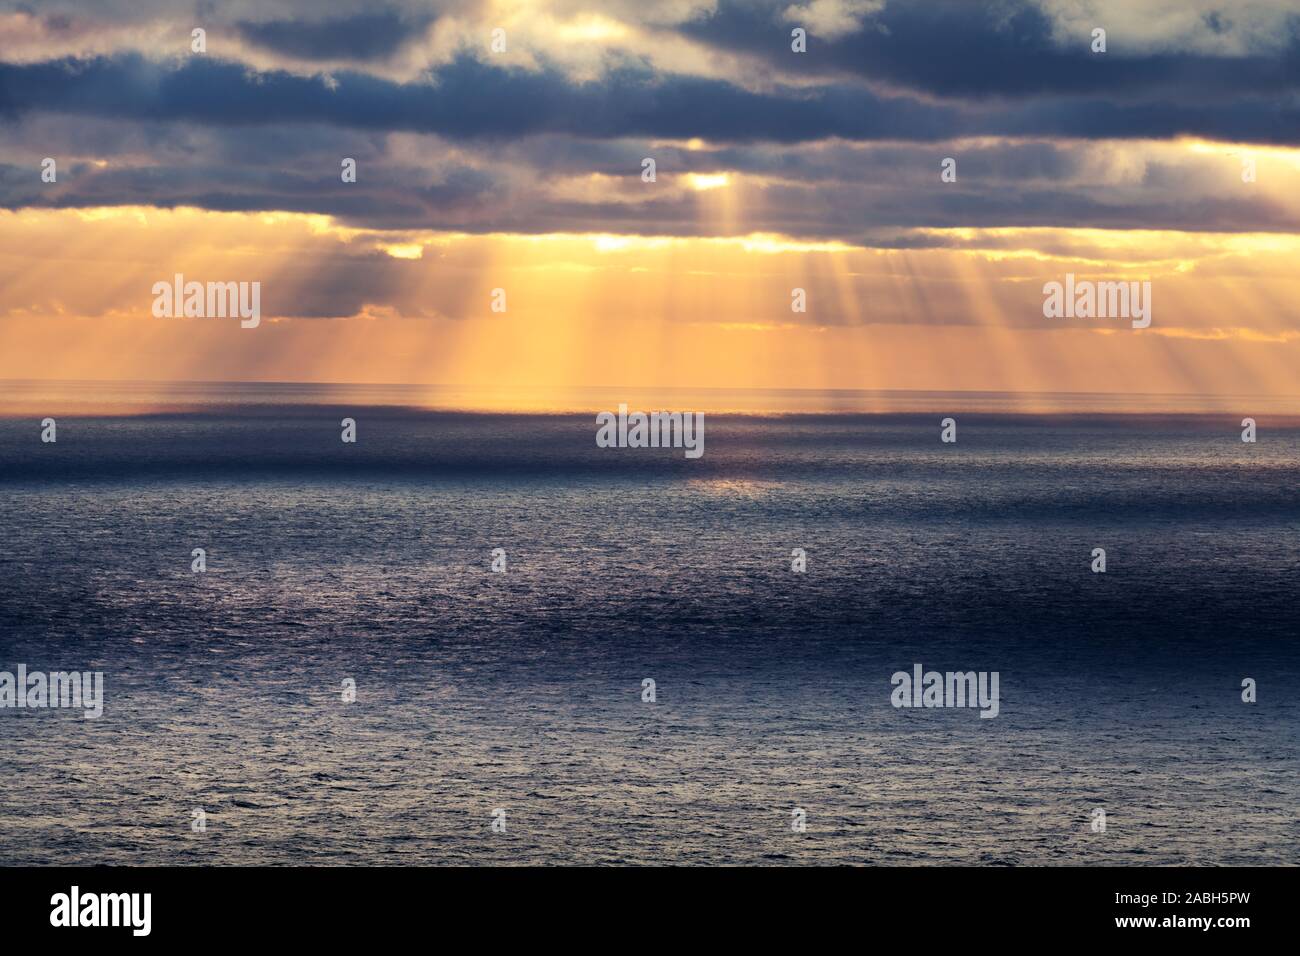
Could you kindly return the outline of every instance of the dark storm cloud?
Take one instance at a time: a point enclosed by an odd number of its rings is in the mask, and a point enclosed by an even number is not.
[[[859,89],[837,87],[808,91],[751,92],[720,80],[679,75],[657,76],[643,68],[626,67],[590,83],[573,83],[559,71],[498,68],[464,56],[438,71],[429,82],[402,84],[361,73],[335,72],[329,80],[277,71],[253,74],[243,65],[200,57],[165,65],[131,53],[117,57],[0,66],[0,116],[36,110],[151,120],[181,120],[219,124],[260,124],[313,121],[371,129],[435,132],[445,136],[509,138],[547,132],[562,132],[602,138],[631,135],[793,142],[826,137],[934,139],[949,135],[960,119],[952,109],[905,100],[879,97]]]
[[[435,295],[431,301],[423,301],[402,291],[410,287],[408,276],[419,269],[418,264],[374,252],[361,254],[332,254],[304,264],[281,266],[267,281],[268,294],[263,306],[269,314],[294,318],[340,318],[355,315],[368,305],[400,304],[403,314],[412,317],[426,317],[451,311],[438,308],[443,304],[441,295]]]
[[[222,212],[272,211],[329,214],[346,222],[383,228],[428,228],[450,223],[475,231],[491,229],[501,194],[500,186],[487,172],[459,166],[447,172],[441,181],[430,182],[427,172],[389,164],[367,167],[362,181],[342,187],[337,160],[297,172],[266,166],[205,166],[102,168],[86,163],[73,163],[61,169],[58,183],[45,185],[26,168],[0,164],[0,208],[37,207],[68,208],[145,205],[161,208],[193,207]]]
[[[431,13],[421,16],[406,16],[393,9],[316,22],[296,20],[238,21],[234,27],[241,37],[251,44],[299,59],[312,60],[368,60],[388,57],[420,34],[435,19]]]
[[[361,163],[357,184],[341,184],[337,171],[339,144],[320,139],[324,132],[307,128],[301,138],[319,144],[321,152],[230,163],[186,162],[186,149],[167,150],[179,158],[176,166],[70,163],[61,167],[58,184],[41,184],[35,166],[0,165],[0,206],[69,208],[124,205],[191,206],[218,211],[281,211],[332,215],[343,224],[366,229],[528,233],[597,232],[686,236],[764,232],[875,245],[882,235],[892,243],[906,229],[958,227],[1078,227],[1204,231],[1295,231],[1300,225],[1295,212],[1249,190],[1224,190],[1238,168],[1211,157],[1169,163],[1147,158],[1141,179],[1114,173],[1111,160],[1085,144],[1000,144],[951,150],[960,156],[960,181],[939,186],[939,159],[952,147],[834,144],[815,147],[731,147],[720,150],[659,150],[660,184],[647,187],[638,176],[645,144],[622,142],[584,153],[585,142],[549,137],[532,145],[465,155],[479,166],[454,162],[423,169],[379,151]],[[725,230],[710,213],[711,195],[680,189],[685,173],[740,172],[760,178],[736,181],[736,215]],[[579,197],[547,187],[595,171],[611,177],[604,188]],[[204,134],[214,156],[240,155],[240,142],[258,131],[232,127],[218,140]],[[431,138],[427,152],[436,156],[442,148]],[[409,156],[411,142],[395,152]]]
[[[811,185],[832,182],[861,184],[888,181],[893,184],[933,186],[941,157],[960,151],[963,174],[987,183],[1022,183],[1035,178],[1069,185],[1090,153],[1082,145],[1045,142],[1021,142],[984,145],[964,144],[959,150],[951,144],[906,144],[834,142],[805,145],[777,146],[754,144],[693,148],[657,144],[652,150],[660,169],[668,173],[701,173],[734,172],[796,181]],[[651,144],[636,140],[592,141],[569,137],[539,136],[503,146],[492,154],[549,176],[595,173],[623,177],[638,169]]]
[[[968,0],[889,0],[882,10],[864,17],[859,29],[845,35],[820,38],[810,29],[807,54],[792,54],[789,33],[799,20],[787,18],[788,0],[722,0],[715,12],[680,27],[686,35],[729,52],[741,50],[756,54],[787,71],[820,75],[846,73],[925,93],[954,98],[1070,96],[1108,97],[1121,101],[1157,99],[1190,105],[1206,101],[1221,103],[1240,96],[1281,97],[1300,89],[1300,10],[1287,20],[1276,50],[1241,56],[1215,56],[1197,52],[1134,49],[1122,31],[1111,30],[1106,54],[1092,54],[1087,36],[1063,44],[1055,35],[1050,16],[1030,0],[975,2]],[[1223,33],[1223,17],[1213,14],[1205,19],[1206,32]]]
[[[721,5],[716,13],[678,27],[721,51],[749,50],[773,64],[761,90],[718,77],[658,72],[632,55],[613,55],[581,81],[556,62],[531,69],[468,53],[407,83],[366,71],[447,12],[469,10],[472,0],[434,5],[396,3],[350,15],[334,5],[304,12],[317,20],[300,22],[284,0],[269,7],[240,7],[239,29],[247,41],[290,59],[352,60],[355,66],[323,76],[264,69],[210,55],[157,60],[141,53],[0,64],[0,207],[191,206],[214,210],[322,213],[361,228],[539,232],[566,231],[700,235],[720,229],[710,195],[683,190],[683,173],[739,173],[728,189],[740,197],[726,228],[855,241],[925,242],[905,230],[934,227],[1040,226],[1248,231],[1295,231],[1296,216],[1273,196],[1240,189],[1237,168],[1204,157],[1162,166],[1165,157],[1133,152],[1118,166],[1146,169],[1141,183],[1097,164],[1103,150],[1148,151],[1148,145],[1089,144],[1093,140],[1167,140],[1186,135],[1232,142],[1300,145],[1300,51],[1294,31],[1276,38],[1275,52],[1228,58],[1186,52],[1129,50],[1114,33],[1104,57],[1063,45],[1046,13],[1028,1],[889,3],[837,38],[812,37],[807,55],[789,53],[789,1]],[[35,167],[41,156],[60,156],[58,183],[42,184]],[[663,189],[642,189],[639,163],[654,155]],[[959,156],[960,180],[939,187],[938,160]],[[338,161],[346,155],[359,163],[358,183],[341,184]],[[1232,18],[1209,16],[1205,35],[1231,34]],[[692,139],[703,140],[703,149],[668,144]],[[563,185],[594,173],[597,181]]]
[[[769,92],[749,91],[722,80],[679,75],[657,75],[644,68],[624,67],[591,82],[572,82],[561,71],[495,67],[465,56],[439,70],[428,82],[403,84],[356,72],[334,73],[330,80],[276,71],[254,74],[242,65],[202,57],[161,64],[131,53],[116,57],[0,66],[0,117],[35,111],[214,124],[266,124],[312,122],[375,130],[432,132],[446,137],[507,139],[557,132],[598,139],[632,136],[720,141],[793,143],[823,139],[935,141],[959,136],[994,135],[1116,138],[1194,136],[1282,144],[1300,143],[1300,106],[1265,98],[1216,105],[1124,104],[1094,99],[1041,100],[961,106],[879,95],[852,85],[834,84],[811,89],[779,87]]]

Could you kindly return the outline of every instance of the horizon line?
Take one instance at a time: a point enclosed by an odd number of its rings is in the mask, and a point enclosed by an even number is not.
[[[801,393],[811,395],[837,394],[890,395],[1017,396],[1047,396],[1113,398],[1123,397],[1142,398],[1259,399],[1271,401],[1300,400],[1300,394],[1094,391],[1006,389],[958,389],[868,388],[731,385],[632,385],[625,384],[561,385],[512,384],[328,381],[264,379],[172,379],[0,378],[0,384],[61,384],[179,386],[206,385],[422,389],[456,389],[491,392],[519,391],[544,392],[625,390],[631,392],[662,391],[685,392]]]

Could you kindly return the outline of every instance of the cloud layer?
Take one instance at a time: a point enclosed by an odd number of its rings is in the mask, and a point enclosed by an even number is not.
[[[693,235],[768,232],[884,245],[922,241],[908,231],[946,227],[1062,226],[1288,232],[1298,225],[1294,165],[1274,157],[1300,145],[1300,18],[1283,4],[1243,3],[1226,12],[1196,3],[1147,2],[1143,19],[1125,5],[1006,0],[993,4],[843,0],[600,5],[454,3],[371,6],[343,3],[202,4],[180,16],[172,5],[55,2],[32,14],[24,5],[0,4],[0,207],[130,205],[322,213],[363,228],[531,232],[566,231]],[[721,216],[717,196],[692,189],[693,175],[721,176],[731,200]],[[58,184],[41,182],[37,163],[48,155],[61,163]],[[1091,23],[1109,24],[1105,54],[1091,52]],[[1241,164],[1253,146],[1261,173],[1244,189]],[[343,184],[337,171],[344,156],[359,161],[358,183]],[[790,32],[798,25],[809,31],[807,53],[792,52]],[[1198,153],[1176,148],[1188,139],[1233,145]],[[957,159],[957,181],[940,183],[939,162]],[[191,52],[190,31],[206,29],[207,53]],[[657,161],[657,183],[640,180],[645,157]],[[504,30],[505,51],[492,50],[492,30]]]

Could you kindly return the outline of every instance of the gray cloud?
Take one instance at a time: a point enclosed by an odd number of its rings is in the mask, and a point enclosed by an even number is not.
[[[1239,190],[1232,170],[1149,161],[1140,183],[1097,170],[1094,141],[1167,140],[1186,135],[1236,142],[1300,145],[1300,48],[1294,32],[1255,52],[1233,58],[1166,49],[1116,50],[1103,60],[1062,43],[1053,18],[1029,0],[1003,0],[992,9],[946,0],[930,4],[887,3],[852,31],[816,41],[808,54],[790,59],[786,3],[722,4],[714,13],[667,24],[704,43],[769,59],[773,80],[760,90],[719,78],[660,72],[625,58],[580,81],[553,63],[534,69],[501,66],[465,53],[417,81],[403,83],[367,72],[363,61],[388,57],[440,14],[473,6],[392,4],[364,14],[343,3],[321,3],[300,23],[289,0],[264,7],[239,2],[221,8],[250,42],[300,60],[354,58],[358,68],[314,77],[205,56],[158,61],[138,52],[30,63],[0,62],[0,205],[10,208],[144,204],[232,211],[271,210],[322,213],[365,228],[527,232],[596,231],[692,235],[720,229],[707,196],[674,189],[674,177],[686,172],[739,174],[731,229],[880,243],[927,241],[905,233],[915,228],[1015,226],[1294,231],[1297,212],[1268,193]],[[47,27],[72,30],[92,6],[61,2],[51,6]],[[640,159],[650,154],[658,161],[663,189],[640,188]],[[63,156],[59,183],[41,184],[36,165],[44,155]],[[938,159],[959,155],[959,183],[939,186]],[[342,156],[357,158],[362,172],[356,185],[339,182]],[[148,3],[99,13],[162,17],[164,8]],[[556,188],[590,173],[614,179],[588,190]],[[1217,36],[1234,28],[1211,16],[1202,29]],[[694,138],[705,141],[702,150],[664,144]]]

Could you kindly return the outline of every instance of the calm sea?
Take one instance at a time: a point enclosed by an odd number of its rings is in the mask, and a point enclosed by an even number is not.
[[[98,721],[62,710],[0,710],[0,863],[971,863],[1300,863],[1300,623],[1300,425],[1275,403],[1196,413],[1123,414],[1125,402],[1058,398],[1055,414],[1017,414],[1010,398],[925,395],[910,401],[866,393],[795,397],[713,394],[702,459],[674,450],[597,449],[593,413],[638,397],[602,393],[557,414],[436,412],[408,393],[295,386],[206,386],[177,391],[0,383],[0,658],[0,670],[102,670],[108,699]],[[891,674],[923,668],[999,673],[1000,710],[893,708]],[[941,415],[957,417],[958,443],[939,443]],[[1240,418],[1254,414],[1260,441],[1242,444]],[[56,444],[39,441],[44,415],[58,417]],[[341,418],[357,419],[357,444],[340,442]],[[207,572],[191,572],[192,549],[206,548]],[[1242,702],[1242,679],[1257,680],[1258,702]],[[1089,570],[1096,547],[1107,550],[1107,573]],[[806,551],[807,573],[791,572],[792,550]],[[779,407],[807,408],[806,415],[747,414]],[[505,549],[506,573],[490,570],[495,548]],[[806,832],[791,829],[794,809],[806,811]]]

